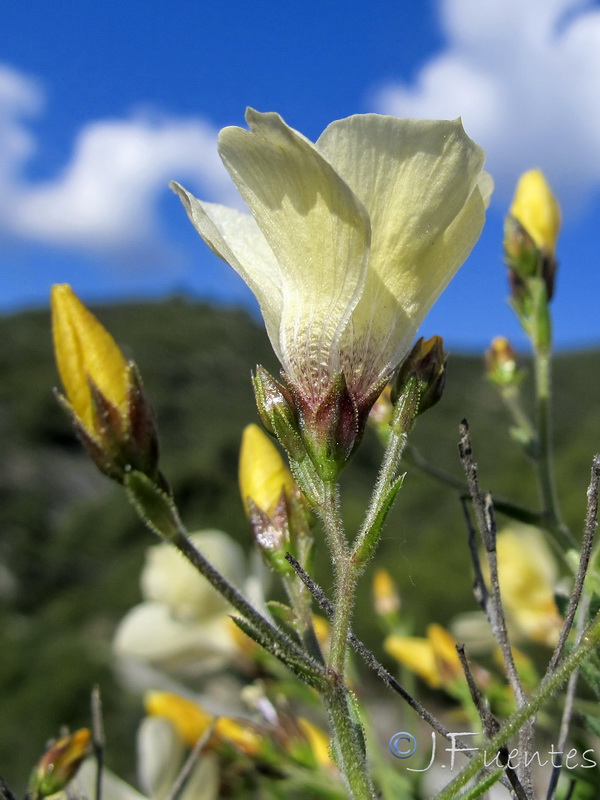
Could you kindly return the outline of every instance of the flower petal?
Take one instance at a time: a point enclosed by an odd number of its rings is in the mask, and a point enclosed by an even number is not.
[[[147,716],[142,720],[137,733],[137,769],[139,783],[148,796],[154,798],[166,798],[176,779],[183,764],[185,753],[185,745],[172,723],[164,717],[153,717]]]
[[[222,205],[200,201],[178,183],[172,181],[170,186],[179,197],[183,204],[190,220],[200,235],[215,254],[228,263],[244,280],[258,300],[272,346],[279,358],[279,325],[281,317],[282,302],[280,269],[276,258],[253,217]]]
[[[146,600],[162,603],[167,606],[173,619],[182,622],[206,620],[221,614],[230,608],[227,602],[170,543],[162,543],[148,548],[145,563],[141,577],[142,594]],[[190,538],[193,545],[234,585],[241,585],[244,577],[244,555],[241,547],[222,531],[214,530],[205,531],[191,534]]]
[[[285,370],[295,383],[317,393],[320,382],[340,370],[336,360],[339,339],[362,292],[365,278],[371,229],[365,209],[346,184],[309,141],[290,127],[275,113],[262,114],[249,109],[246,115],[251,131],[233,127],[224,129],[219,136],[219,151],[226,166],[279,262],[283,303],[280,336],[280,358]]]
[[[402,119],[371,114],[358,115],[332,123],[318,140],[317,146],[364,204],[371,219],[372,237],[368,279],[360,302],[352,317],[354,339],[362,341],[357,351],[367,354],[362,363],[352,365],[358,374],[370,364],[382,365],[389,361],[392,366],[403,356],[424,316],[469,253],[481,230],[484,219],[484,203],[478,185],[484,158],[483,151],[467,137],[459,121],[437,121]]]
[[[113,648],[119,658],[132,659],[148,662],[165,670],[184,671],[194,675],[222,665],[224,659],[234,651],[235,646],[227,627],[227,615],[197,624],[186,624],[173,619],[170,615],[167,607],[159,603],[140,603],[131,609],[120,622],[113,641]]]

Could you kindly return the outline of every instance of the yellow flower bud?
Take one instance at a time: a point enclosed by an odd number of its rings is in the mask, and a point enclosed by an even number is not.
[[[498,337],[493,339],[489,348],[485,353],[485,361],[487,376],[491,382],[500,387],[515,385],[519,383],[523,376],[523,372],[517,368],[517,356],[515,351],[506,337]]]
[[[330,645],[331,633],[331,626],[328,620],[325,618],[316,614],[312,614],[312,620],[314,629],[317,640],[321,648],[324,652],[327,651]]]
[[[136,469],[154,480],[158,478],[158,446],[153,410],[143,391],[141,379],[134,364],[126,360],[112,337],[77,297],[68,284],[54,285],[51,294],[53,335],[56,363],[67,397],[57,397],[71,414],[74,426],[93,461],[109,477],[123,483],[125,472]]]
[[[438,671],[441,677],[442,684],[446,686],[458,678],[462,678],[464,674],[456,648],[456,641],[446,629],[437,624],[430,624],[427,629],[428,640],[430,641],[436,662]]]
[[[560,207],[548,184],[542,170],[534,169],[526,172],[520,177],[509,213],[516,219],[529,235],[539,249],[554,256],[561,220]]]
[[[260,509],[269,514],[275,509],[283,492],[290,496],[295,490],[296,486],[294,480],[278,450],[264,432],[256,424],[249,424],[243,432],[239,469],[239,484],[243,502],[247,513],[249,512],[248,503],[248,497]]]
[[[29,787],[31,796],[38,798],[46,797],[62,790],[76,774],[83,761],[89,754],[89,747],[91,736],[89,729],[82,729],[51,743],[31,774]]]
[[[90,435],[94,436],[96,424],[90,380],[125,419],[128,409],[129,369],[126,360],[112,337],[89,310],[82,304],[68,284],[53,285],[51,297],[54,347],[57,366],[68,400],[77,416]]]

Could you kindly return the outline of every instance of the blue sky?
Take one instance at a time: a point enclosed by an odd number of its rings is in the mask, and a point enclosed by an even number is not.
[[[524,343],[508,306],[501,252],[502,221],[518,174],[531,167],[543,168],[562,204],[564,225],[558,248],[560,268],[555,309],[556,342],[562,348],[600,343],[600,3],[580,0],[289,0],[231,0],[227,2],[123,0],[117,4],[67,0],[30,0],[5,7],[0,39],[0,312],[43,305],[53,282],[69,282],[85,301],[154,297],[182,291],[226,302],[252,304],[249,292],[233,272],[209,252],[192,229],[167,183],[175,177],[204,199],[232,204],[236,196],[216,153],[216,134],[223,125],[243,124],[244,106],[277,111],[293,126],[314,140],[332,119],[372,111],[403,116],[452,118],[462,115],[467,133],[485,148],[497,186],[484,233],[472,255],[424,323],[424,335],[441,334],[452,348],[478,348],[500,333]]]

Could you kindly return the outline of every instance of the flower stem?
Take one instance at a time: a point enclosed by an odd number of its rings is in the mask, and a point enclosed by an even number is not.
[[[361,570],[374,552],[385,520],[402,481],[397,475],[399,463],[407,443],[408,434],[414,423],[418,406],[418,395],[409,391],[399,399],[394,409],[394,414],[390,424],[390,432],[381,468],[365,518],[354,544],[352,553],[354,561]]]
[[[566,551],[577,547],[571,533],[562,520],[554,483],[551,426],[551,350],[549,346],[536,346],[534,341],[535,388],[537,408],[538,445],[537,462],[538,479],[545,523],[563,550]]]

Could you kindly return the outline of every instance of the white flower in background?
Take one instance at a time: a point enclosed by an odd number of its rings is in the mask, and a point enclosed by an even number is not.
[[[146,796],[113,774],[110,770],[104,769],[102,775],[102,800],[150,800]],[[76,777],[69,786],[69,796],[95,798],[96,772],[96,760],[90,757],[81,767]]]
[[[137,739],[138,761],[138,778],[141,786],[152,800],[164,800],[170,793],[188,755],[188,751],[180,734],[169,720],[163,717],[154,717],[148,716],[143,719],[139,729]],[[203,752],[194,767],[179,798],[183,800],[217,800],[219,792],[219,765],[215,754]]]
[[[197,674],[217,667],[235,651],[235,643],[230,632],[230,608],[227,603],[175,548],[168,544],[161,544],[149,548],[141,579],[141,584],[144,601],[129,611],[118,626],[114,640],[114,650],[121,659],[140,661],[165,670],[183,671],[187,674]],[[242,549],[222,531],[211,530],[190,535],[191,541],[230,582],[239,587],[243,586],[245,574],[245,559]]]
[[[315,144],[287,125],[278,114],[247,110],[246,118],[251,130],[230,127],[220,131],[218,152],[253,216],[197,199],[179,185],[173,183],[195,227],[211,249],[238,272],[257,297],[271,342],[283,367],[286,380],[305,407],[317,409],[342,374],[359,414],[370,406],[386,378],[404,357],[423,318],[470,252],[481,231],[492,182],[483,170],[484,152],[465,134],[461,122],[402,119],[372,114],[354,116],[331,123]]]
[[[102,800],[164,800],[170,793],[184,765],[189,752],[175,727],[165,718],[145,717],[138,730],[137,741],[137,772],[142,793],[106,769],[102,771]],[[219,793],[219,767],[215,753],[202,753],[195,764],[182,790],[177,796],[179,800],[217,800]],[[95,798],[96,786],[96,759],[90,758],[81,767],[76,777],[69,786],[68,797]]]

